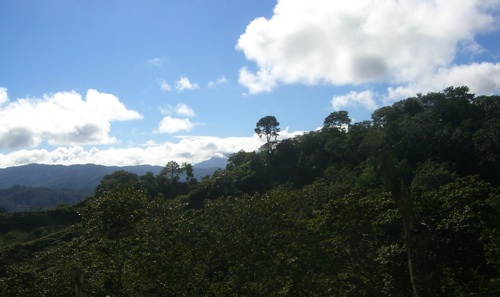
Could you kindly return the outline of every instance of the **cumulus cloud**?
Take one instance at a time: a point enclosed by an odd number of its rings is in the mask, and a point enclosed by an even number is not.
[[[181,92],[185,90],[192,90],[199,89],[199,85],[195,83],[193,83],[186,77],[180,77],[175,83],[175,87],[178,92]]]
[[[183,103],[180,103],[175,106],[169,105],[160,109],[162,114],[166,115],[160,122],[156,133],[161,133],[172,134],[181,131],[191,131],[192,128],[198,124],[191,121],[189,118],[195,116],[195,112],[187,105]],[[182,118],[174,117],[171,115],[183,117]]]
[[[378,107],[375,102],[375,94],[371,91],[364,91],[360,92],[352,91],[347,94],[339,96],[334,96],[331,101],[332,108],[337,111],[344,109],[349,106],[354,106],[358,105],[370,110],[374,110]]]
[[[85,100],[76,92],[60,92],[49,95],[45,95],[41,98],[27,98],[14,101],[5,101],[0,107],[0,147],[13,149],[37,147],[43,140],[52,145],[74,145],[107,144],[118,141],[109,134],[111,121],[124,121],[143,118],[138,112],[126,108],[117,97],[111,94],[101,93],[92,89],[88,89]],[[5,98],[7,97],[5,89]]]
[[[423,93],[439,91],[443,90],[446,86],[468,86],[471,93],[482,95],[488,95],[500,93],[500,63],[494,63],[484,62],[482,63],[474,63],[467,65],[459,65],[448,67],[444,67],[440,68],[434,73],[417,81],[405,85],[387,88],[387,95],[384,99],[384,103],[389,103],[416,95],[418,93]]]
[[[464,85],[468,85],[472,92],[476,92],[482,94],[495,93],[500,92],[500,63],[493,64],[494,63],[484,63],[476,63],[468,65],[459,65],[447,68],[443,68],[438,70],[435,77],[437,81],[443,81],[447,86],[456,85],[454,86]],[[427,83],[432,84],[432,81]]]
[[[250,71],[244,66],[239,72],[239,83],[245,86],[248,90],[248,94],[255,94],[263,92],[269,92],[276,87],[277,84],[274,77],[266,70],[260,70],[255,74]]]
[[[181,131],[189,131],[197,124],[192,122],[189,118],[175,118],[171,116],[166,116],[161,120],[159,124],[158,131],[160,133],[172,134]]]
[[[424,84],[427,77],[439,79],[433,82],[441,91],[452,82],[464,80],[458,76],[462,74],[495,72],[500,64],[457,65],[456,59],[462,51],[481,53],[483,48],[473,39],[476,35],[493,30],[499,26],[494,14],[500,4],[500,0],[474,0],[458,3],[452,0],[432,0],[428,1],[408,0],[397,1],[391,0],[380,1],[374,0],[333,1],[315,0],[307,1],[279,0],[270,19],[258,18],[251,22],[238,40],[236,48],[244,53],[247,59],[256,63],[257,70],[253,72],[244,67],[239,71],[239,82],[252,94],[271,91],[280,84],[291,84],[298,83],[310,85],[324,83],[335,85],[355,85],[381,83],[397,87],[414,84]],[[473,79],[479,89],[489,93],[499,85],[491,80],[482,84]]]

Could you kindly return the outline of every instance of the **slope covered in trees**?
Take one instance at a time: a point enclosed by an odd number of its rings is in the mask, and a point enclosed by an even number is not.
[[[104,178],[93,196],[73,208],[80,218],[67,227],[57,227],[54,232],[21,243],[32,248],[32,252],[7,263],[0,280],[0,296],[70,296],[75,293],[74,277],[85,280],[75,285],[90,296],[446,296],[495,296],[500,286],[500,214],[499,161],[500,101],[498,96],[474,96],[464,87],[450,88],[442,92],[416,96],[376,110],[370,121],[352,124],[346,111],[333,112],[325,118],[323,129],[264,146],[260,152],[240,152],[231,156],[227,167],[206,178],[180,180],[178,169],[189,170],[189,166],[168,163],[161,174],[141,176],[117,173]],[[8,242],[2,246],[2,253],[12,253],[17,243]]]
[[[30,164],[28,165],[0,169],[0,209],[10,212],[51,209],[60,204],[73,204],[93,194],[94,190],[100,183],[104,176],[109,175],[117,171],[125,171],[136,175],[159,174],[163,167],[147,165],[129,166],[105,166],[92,164],[78,165],[56,165]],[[226,158],[214,157],[200,163],[193,165],[193,177],[198,179],[211,174],[217,169],[225,166]]]

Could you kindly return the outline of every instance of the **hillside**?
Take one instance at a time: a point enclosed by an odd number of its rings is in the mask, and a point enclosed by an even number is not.
[[[137,166],[105,166],[92,164],[63,166],[59,165],[30,164],[29,165],[0,169],[0,209],[8,211],[24,211],[34,209],[52,208],[62,203],[72,204],[92,195],[104,176],[108,175],[121,170],[141,176],[149,172],[155,175],[160,173],[162,166],[141,165]],[[215,158],[193,165],[194,178],[199,179],[203,177],[212,175],[215,170],[226,167],[227,158]]]
[[[63,188],[70,189],[95,188],[100,182],[104,176],[119,170],[122,170],[140,175],[150,172],[157,174],[162,170],[162,166],[143,165],[131,166],[107,166],[91,164],[77,165],[56,165],[30,164],[22,166],[11,167],[0,169],[0,188],[8,188],[17,185],[29,187]],[[227,159],[223,158],[212,158],[212,159],[193,165],[195,178],[200,179],[204,176],[212,174],[216,169],[225,167]]]
[[[500,137],[500,96],[473,96],[466,87],[450,88],[440,92],[412,97],[378,109],[372,115],[372,120],[352,124],[347,111],[336,111],[325,117],[323,128],[289,139],[269,142],[256,152],[239,152],[230,156],[226,167],[201,180],[191,179],[186,166],[169,162],[159,174],[138,175],[118,170],[102,180],[94,195],[73,206],[64,206],[48,211],[13,213],[0,213],[0,296],[72,296],[78,279],[86,280],[83,289],[88,296],[368,296],[372,297],[423,296],[453,297],[460,296],[498,296],[500,292]],[[183,171],[187,178],[179,178]]]

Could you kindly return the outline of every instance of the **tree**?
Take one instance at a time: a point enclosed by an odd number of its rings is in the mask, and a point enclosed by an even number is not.
[[[157,196],[160,192],[155,175],[151,172],[147,172],[146,174],[139,177],[140,189],[141,189],[147,192],[150,200],[151,200]]]
[[[168,182],[172,183],[176,183],[179,179],[181,174],[183,173],[183,169],[177,162],[173,161],[169,161],[161,171],[160,176],[167,178]]]
[[[416,194],[415,205],[424,220],[433,223],[433,241],[429,262],[432,273],[432,285],[436,291],[441,290],[440,296],[493,296],[498,293],[498,269],[500,262],[500,233],[498,232],[500,224],[500,207],[499,190],[476,175],[458,178],[437,188]]]
[[[194,177],[194,169],[192,164],[185,162],[182,165],[181,169],[186,175],[186,182],[190,183],[196,181]]]
[[[350,124],[351,123],[351,119],[349,118],[348,113],[347,111],[337,111],[333,112],[325,118],[324,123],[324,127],[328,128],[332,127],[333,128],[341,129],[343,127],[341,126],[346,126]]]
[[[269,154],[272,150],[272,144],[276,141],[278,134],[280,130],[279,123],[274,116],[265,116],[258,121],[254,130],[260,137],[265,136],[266,138],[266,142],[265,147]],[[274,142],[273,140],[274,137]]]
[[[424,223],[419,220],[416,210],[414,208],[414,203],[407,186],[404,182],[400,170],[398,170],[395,158],[389,148],[384,147],[380,152],[381,158],[380,170],[384,178],[387,188],[391,192],[403,223],[405,238],[405,242],[408,259],[408,263],[413,292],[413,296],[432,296],[432,291],[430,279],[428,271],[428,257],[429,243],[431,236],[429,227]]]
[[[180,165],[175,161],[169,161],[161,171],[157,177],[158,191],[163,194],[165,198],[169,197],[174,199],[177,195],[184,194],[188,191],[189,185],[196,183],[196,179],[194,177],[194,170],[193,166],[189,163],[185,162]],[[185,174],[185,182],[181,182],[180,179],[182,174]]]
[[[129,172],[122,170],[118,170],[111,174],[104,176],[100,183],[96,189],[96,193],[100,193],[104,191],[109,191],[121,186],[126,185],[130,185],[134,187],[137,187],[139,183],[139,178],[137,174]]]
[[[141,223],[147,216],[148,196],[146,192],[135,189],[130,185],[124,184],[89,199],[85,207],[82,211],[83,223],[83,234],[75,241],[78,251],[75,256],[77,266],[85,270],[88,274],[88,280],[93,279],[88,290],[104,290],[89,295],[95,296],[99,295],[128,296],[125,291],[130,280],[136,278],[135,269],[131,269],[134,258],[140,248],[141,233],[139,229]]]

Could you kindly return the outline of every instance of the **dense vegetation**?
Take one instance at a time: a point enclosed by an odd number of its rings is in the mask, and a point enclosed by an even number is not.
[[[146,173],[159,174],[163,167],[147,165],[127,166],[105,166],[92,164],[76,165],[59,165],[29,164],[21,166],[4,168],[0,169],[0,209],[9,212],[14,212],[40,210],[52,209],[62,203],[74,204],[87,197],[92,195],[105,176],[117,171],[124,171],[144,176]],[[225,166],[226,158],[215,157],[209,160],[193,165],[193,178],[199,178],[211,174],[217,169]]]
[[[20,212],[20,211],[48,209],[54,208],[60,204],[74,204],[93,193],[93,190],[84,188],[76,189],[53,188],[41,187],[29,187],[16,185],[4,189],[0,189],[0,210],[8,212]]]
[[[282,141],[275,141],[279,124],[274,117],[263,118],[256,127],[268,140],[260,152],[240,152],[232,155],[226,168],[198,181],[190,175],[191,165],[169,162],[160,174],[139,175],[119,171],[104,178],[94,194],[79,205],[59,208],[59,223],[49,223],[47,211],[38,215],[38,228],[23,230],[30,233],[27,239],[14,241],[4,235],[24,231],[9,224],[15,215],[2,213],[2,256],[3,266],[0,277],[0,296],[259,296],[493,296],[500,293],[500,175],[500,96],[472,96],[466,87],[449,88],[442,92],[416,96],[376,110],[369,121],[352,124],[346,111],[333,112],[325,118],[323,129]]]

